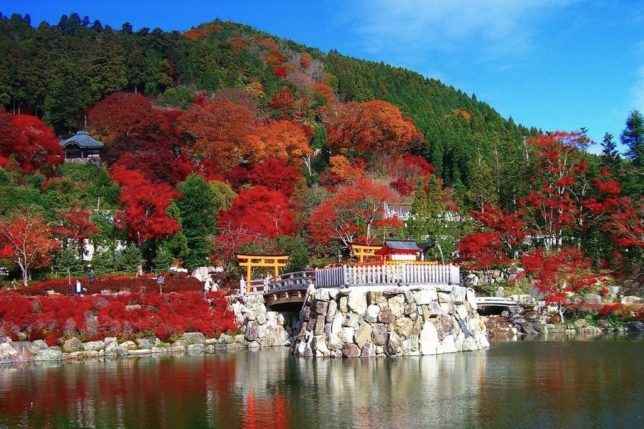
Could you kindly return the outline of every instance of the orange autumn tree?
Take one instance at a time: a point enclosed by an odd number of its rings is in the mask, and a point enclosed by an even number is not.
[[[326,125],[328,136],[328,145],[335,153],[367,152],[373,155],[398,155],[407,151],[413,143],[421,141],[423,137],[411,120],[405,118],[397,107],[387,102],[379,100],[364,102],[335,103],[324,109],[323,118]]]
[[[334,186],[343,183],[353,183],[364,177],[365,173],[366,163],[362,158],[355,158],[351,160],[342,155],[332,155],[329,160],[330,168],[324,172],[319,181],[325,185]]]
[[[39,214],[29,211],[20,211],[5,219],[0,219],[0,259],[10,259],[20,268],[24,286],[28,286],[31,270],[48,266],[54,254],[59,248],[59,244],[54,238],[54,231]]]
[[[245,158],[252,163],[261,162],[269,157],[286,161],[292,165],[300,163],[311,156],[313,151],[309,145],[309,137],[306,129],[302,126],[287,120],[279,120],[262,125],[252,133],[246,136],[244,143],[244,150]]]
[[[248,106],[235,103],[227,99],[215,99],[215,100],[194,105],[179,118],[177,127],[179,132],[183,133],[192,144],[192,150],[194,154],[209,160],[223,173],[227,173],[240,162],[245,154],[243,150],[245,138],[256,128],[255,114]]]

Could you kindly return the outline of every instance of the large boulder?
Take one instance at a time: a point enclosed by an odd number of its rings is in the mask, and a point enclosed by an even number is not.
[[[371,339],[373,328],[369,323],[362,323],[358,329],[355,334],[355,341],[357,345],[361,348]]]
[[[251,321],[247,323],[245,334],[245,339],[250,342],[252,341],[256,341],[259,337],[258,328],[259,330],[259,325],[256,321]]]
[[[329,302],[328,300],[324,301],[320,300],[316,300],[315,305],[315,310],[318,315],[326,315],[329,306]]]
[[[137,338],[136,341],[137,347],[140,349],[150,349],[155,346],[156,338]]]
[[[182,335],[182,339],[187,345],[196,344],[202,344],[204,343],[206,339],[204,334],[200,332],[187,332]]]
[[[350,291],[348,299],[348,308],[355,313],[361,315],[365,313],[367,306],[366,293],[360,290],[355,289]]]
[[[366,343],[361,349],[361,357],[374,357],[376,354],[376,348],[373,343]]]
[[[10,343],[5,342],[5,343],[0,344],[0,361],[6,360],[10,360],[19,353],[14,349]]]
[[[426,305],[438,300],[437,292],[435,287],[431,287],[429,288],[424,288],[413,292],[414,301],[415,301],[417,305]]]
[[[36,340],[32,342],[31,347],[33,353],[35,353],[41,350],[48,348],[48,346],[45,341],[41,340]]]
[[[349,358],[353,358],[360,357],[361,353],[360,347],[356,346],[358,345],[345,343],[342,349],[342,355],[345,357]]]
[[[64,342],[63,347],[63,351],[66,353],[71,353],[76,352],[82,349],[83,349],[83,345],[81,341],[77,338],[76,337],[72,337]]]
[[[405,305],[405,296],[402,294],[398,294],[388,299],[389,308],[395,317],[401,317],[404,315]]]
[[[388,338],[387,343],[385,347],[386,353],[390,356],[400,355],[402,351],[402,342],[399,336],[394,332],[390,332]]]
[[[455,336],[450,334],[445,337],[441,343],[441,348],[444,354],[445,353],[453,353],[457,352],[456,342],[455,339],[456,341]]]
[[[52,348],[46,349],[41,349],[34,355],[33,359],[37,361],[59,361],[63,359],[63,354],[61,350]]]
[[[105,345],[103,341],[92,341],[90,342],[86,342],[82,344],[84,352],[85,351],[99,351],[104,349]]]
[[[330,334],[327,343],[328,349],[331,351],[337,351],[342,349],[344,345],[344,343],[342,340],[338,335],[334,334]]]
[[[331,324],[331,333],[336,335],[340,333],[341,330],[343,325],[344,317],[341,312],[336,312],[336,313]]]
[[[388,335],[389,330],[387,325],[380,323],[373,325],[372,334],[372,340],[375,345],[379,346],[383,346],[387,343]]]
[[[420,350],[421,354],[426,355],[437,354],[440,344],[437,331],[433,323],[429,322],[426,322],[423,327],[420,334]]]
[[[365,320],[369,322],[374,323],[378,321],[378,315],[380,312],[380,306],[379,306],[375,304],[372,304],[368,306],[366,311]]]
[[[343,327],[339,334],[340,339],[345,343],[353,343],[355,334],[355,329],[351,327]]]
[[[327,322],[331,322],[335,319],[334,318],[337,313],[337,301],[333,300],[332,299],[329,303],[326,314],[326,320]]]
[[[405,337],[409,337],[415,324],[409,318],[403,317],[399,317],[394,324],[395,333],[396,331],[400,336]]]
[[[394,323],[396,319],[394,315],[389,307],[385,307],[383,308],[382,308],[378,315],[378,321],[382,323],[391,324],[389,323]]]

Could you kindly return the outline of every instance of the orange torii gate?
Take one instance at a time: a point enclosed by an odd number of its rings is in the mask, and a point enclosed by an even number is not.
[[[371,245],[357,244],[351,243],[349,245],[355,257],[357,257],[359,263],[363,263],[366,258],[375,258],[380,259],[380,256],[376,254],[382,247],[381,245]]]
[[[236,256],[239,266],[246,268],[246,278],[247,290],[250,291],[250,283],[252,279],[252,268],[269,267],[273,268],[273,275],[276,279],[280,274],[279,272],[280,268],[284,268],[287,264],[289,256],[287,255],[245,255],[237,254]]]

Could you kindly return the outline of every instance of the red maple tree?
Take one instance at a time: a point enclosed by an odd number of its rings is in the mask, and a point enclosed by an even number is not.
[[[40,169],[47,173],[51,173],[55,167],[63,162],[64,154],[53,131],[37,117],[28,115],[14,115],[7,113],[0,113],[0,166],[4,167],[11,157],[16,161],[24,173],[30,174]]]
[[[368,243],[381,233],[377,226],[384,226],[389,230],[392,226],[391,222],[382,222],[385,218],[384,202],[395,202],[397,198],[396,194],[388,187],[373,181],[367,178],[363,178],[354,184],[340,187],[335,195],[321,203],[310,215],[307,224],[307,228],[314,242],[323,245],[328,245],[334,240],[339,240],[345,247],[355,241]],[[401,226],[403,225],[396,218],[391,221]],[[382,236],[378,239],[386,238]]]
[[[523,275],[531,276],[534,287],[544,294],[547,303],[552,303],[558,306],[560,316],[563,323],[565,309],[575,301],[576,295],[580,295],[591,289],[597,284],[598,276],[591,272],[591,260],[583,256],[580,250],[574,247],[565,246],[549,253],[543,249],[537,249],[522,256],[521,261],[525,268]]]
[[[20,268],[23,280],[23,285],[27,285],[30,278],[31,270],[48,266],[54,254],[59,248],[59,244],[54,238],[54,231],[39,214],[29,211],[21,211],[9,217],[0,220],[0,259],[9,259]]]
[[[295,232],[294,217],[290,210],[288,198],[280,192],[271,190],[264,186],[255,186],[251,188],[242,190],[235,199],[229,209],[220,213],[217,221],[218,229],[218,240],[222,251],[229,255],[235,252],[241,244],[266,239],[275,238],[281,235],[291,235]]]
[[[124,208],[116,213],[116,222],[122,229],[126,229],[130,237],[135,238],[139,244],[148,239],[159,239],[174,234],[180,230],[180,225],[176,220],[167,216],[166,211],[174,199],[181,197],[172,186],[164,183],[151,183],[139,172],[130,170],[118,165],[111,169],[110,175],[121,187],[121,194],[118,200]]]
[[[164,110],[155,108],[149,99],[141,94],[118,92],[107,97],[92,107],[88,113],[88,121],[91,132],[103,140],[107,145],[120,137],[126,137],[131,139],[154,140],[165,139],[174,134],[174,123],[178,110],[168,109]]]

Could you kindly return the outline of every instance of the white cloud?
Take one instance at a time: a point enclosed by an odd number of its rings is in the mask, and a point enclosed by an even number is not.
[[[356,32],[362,35],[366,49],[375,52],[390,50],[398,51],[421,48],[448,51],[458,50],[462,45],[477,48],[482,57],[493,57],[524,50],[530,46],[532,33],[538,16],[569,4],[576,0],[361,0],[352,17],[353,24]]]

